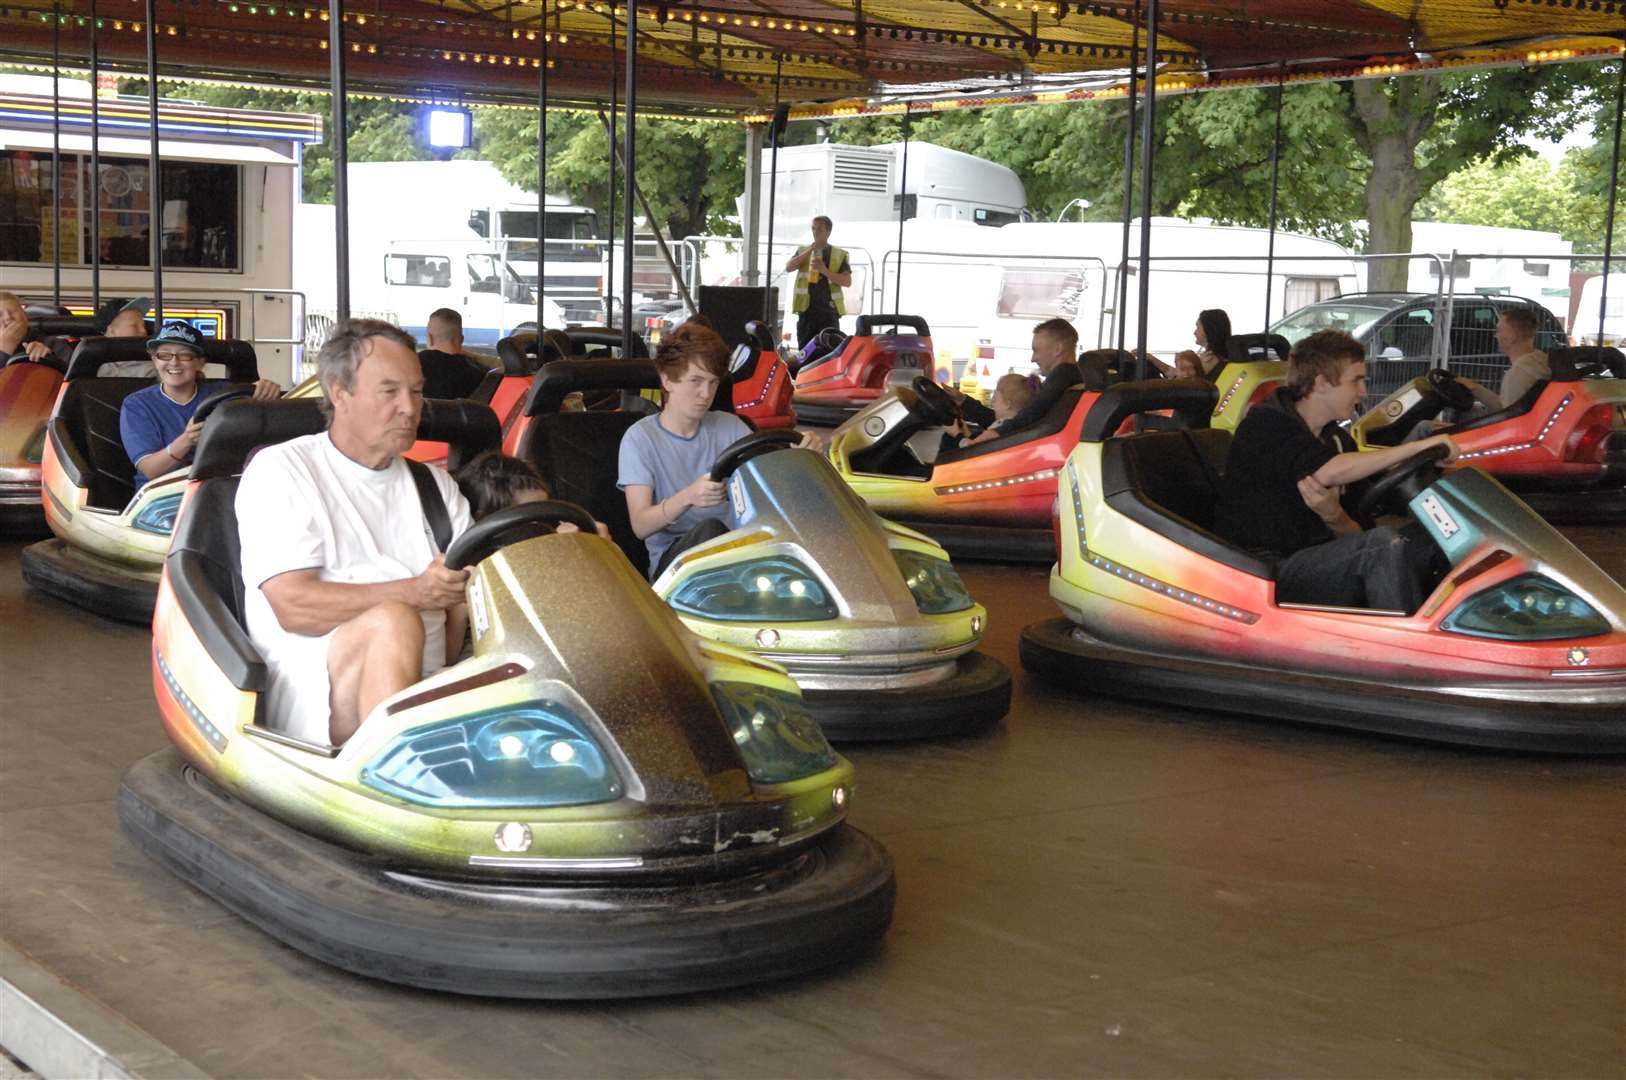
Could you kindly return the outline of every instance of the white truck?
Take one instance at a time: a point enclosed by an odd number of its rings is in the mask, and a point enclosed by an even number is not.
[[[487,349],[512,330],[536,322],[537,198],[506,182],[489,161],[456,161],[356,163],[349,167],[349,247],[351,312],[389,318],[421,338],[429,313],[442,306],[457,309],[463,315],[466,343]],[[545,206],[546,247],[545,320],[553,327],[601,321],[604,256],[593,212],[551,196]],[[333,238],[336,230],[333,206],[300,204],[296,215],[295,260],[314,309],[332,309],[335,303]]]

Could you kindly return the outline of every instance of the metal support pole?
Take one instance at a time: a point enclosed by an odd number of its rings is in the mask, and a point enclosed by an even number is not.
[[[746,137],[742,232],[744,237],[742,271],[744,285],[755,286],[760,284],[763,265],[759,248],[761,232],[761,171],[764,128],[760,123],[746,126]]]
[[[62,201],[61,196],[60,93],[59,89],[60,71],[60,44],[61,10],[60,0],[53,3],[53,72],[52,76],[53,122],[52,186],[53,200],[52,223],[53,302],[60,308],[61,299]]]
[[[91,289],[93,310],[99,311],[101,306],[100,277],[101,250],[100,237],[100,217],[99,94],[99,48],[96,0],[89,0],[90,36],[91,130],[91,173],[88,184],[84,183],[82,172],[78,200],[80,215],[79,235],[83,235],[82,215],[89,212],[91,231]]]
[[[1265,282],[1265,311],[1262,329],[1268,330],[1271,318],[1275,239],[1278,222],[1279,164],[1281,141],[1285,78],[1285,69],[1276,87],[1275,123],[1271,159],[1271,184],[1267,257],[1267,270]]]
[[[635,197],[635,170],[637,38],[638,0],[625,0],[625,63],[626,73],[625,96],[626,118],[623,134],[623,180],[624,234],[622,319],[623,325],[623,357],[631,357],[634,330],[631,307],[633,295],[635,226],[633,208]]]
[[[608,164],[607,219],[605,233],[607,238],[604,307],[605,326],[610,327],[614,326],[613,301],[615,290],[615,258],[614,247],[616,240],[617,178],[618,160],[613,150],[618,138],[617,87],[616,83],[617,69],[612,34],[610,56],[609,131],[608,144],[611,149]]]
[[[1603,345],[1607,305],[1607,297],[1612,251],[1612,245],[1620,172],[1620,157],[1623,104],[1626,100],[1626,52],[1618,60],[1613,142],[1610,173],[1609,196],[1606,211],[1602,281],[1600,292],[1598,343]]]
[[[779,103],[783,57],[783,52],[776,54],[773,118],[770,122],[770,173],[766,259],[768,271],[766,277],[767,287],[764,292],[762,321],[772,329],[777,329],[776,343],[782,339],[783,329],[776,326],[777,320],[770,313],[770,300],[775,283],[783,273],[777,267],[772,250],[774,237],[777,170],[777,155],[782,126],[779,115]]]
[[[680,293],[684,305],[691,314],[698,311],[686,282],[683,277],[666,241],[659,228],[652,226],[652,232],[659,252]],[[653,223],[655,219],[654,213],[647,198],[631,173],[627,173],[633,180],[633,192],[648,221]],[[608,118],[602,110],[597,113],[603,127],[608,131]],[[621,152],[618,146],[615,153]]]
[[[1141,219],[1142,223],[1138,290],[1137,379],[1148,378],[1146,353],[1148,334],[1148,324],[1153,166],[1154,156],[1159,0],[1147,0],[1146,90],[1141,145]]]
[[[348,176],[346,78],[345,74],[343,0],[328,0],[330,71],[330,123],[332,131],[335,217],[336,301],[336,318],[341,321],[350,317],[348,210]]]
[[[1132,28],[1132,38],[1130,55],[1126,129],[1124,153],[1124,190],[1122,220],[1122,248],[1115,299],[1116,346],[1120,351],[1124,349],[1126,334],[1126,311],[1128,303],[1128,277],[1130,230],[1133,212],[1133,195],[1135,128],[1135,119],[1137,103],[1136,70],[1139,61],[1139,30],[1140,6],[1137,0]]]
[[[164,205],[159,140],[160,133],[158,108],[156,0],[145,0],[145,36],[150,128],[149,153],[149,253],[153,275],[153,307],[155,326],[162,326],[164,319],[162,256],[163,252],[163,217]]]
[[[894,316],[902,313],[901,298],[901,284],[904,253],[904,225],[906,218],[908,187],[907,169],[911,118],[910,103],[906,102],[902,125],[903,139],[902,162],[900,171],[898,219],[898,255],[895,284]],[[836,287],[832,281],[831,288]]]
[[[538,213],[536,233],[537,252],[536,297],[536,326],[538,353],[540,359],[542,335],[544,328],[546,223],[545,218],[547,174],[545,157],[546,153],[548,78],[548,37],[545,15],[538,15],[538,37],[540,68],[538,96]]]

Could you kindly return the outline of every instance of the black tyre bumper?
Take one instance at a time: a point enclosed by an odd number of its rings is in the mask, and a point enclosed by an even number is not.
[[[1626,754],[1626,709],[1618,702],[1591,704],[1514,701],[1439,688],[1400,686],[1343,677],[1262,669],[1212,660],[1140,652],[1099,641],[1061,617],[1025,626],[1020,641],[1020,658],[1025,669],[1078,691],[1258,717],[1267,717],[1386,735],[1494,749],[1553,753]]]
[[[953,678],[925,686],[882,690],[803,690],[804,700],[828,738],[836,742],[925,739],[972,733],[990,727],[1008,712],[1012,693],[1011,673],[1001,662],[976,651],[960,658]]]
[[[1055,534],[1050,528],[1027,528],[950,524],[934,521],[892,517],[898,523],[925,534],[943,546],[953,559],[991,562],[1051,565],[1056,561]]]
[[[79,550],[53,537],[31,545],[23,550],[20,560],[22,575],[28,584],[46,593],[103,616],[130,623],[145,624],[152,621],[158,586],[156,581],[136,576],[120,565]]]
[[[564,999],[614,998],[676,994],[790,977],[842,962],[873,949],[890,924],[896,887],[890,857],[877,842],[850,826],[837,827],[782,864],[723,880],[657,884],[482,884],[393,871],[364,855],[318,840],[237,801],[189,768],[173,749],[142,758],[125,773],[119,795],[120,824],[136,847],[271,936],[326,963],[364,976],[436,990],[483,996]]]
[[[871,402],[868,401],[850,404],[812,403],[793,399],[793,407],[798,425],[803,425],[834,428],[838,427]]]

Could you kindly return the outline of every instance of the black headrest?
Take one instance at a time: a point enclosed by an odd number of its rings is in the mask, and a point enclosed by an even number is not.
[[[895,333],[899,328],[910,328],[916,335],[930,337],[930,331],[926,320],[921,317],[898,314],[860,315],[856,321],[855,336],[872,336],[877,326],[892,327]]]
[[[194,456],[190,477],[197,480],[238,474],[254,449],[322,431],[328,426],[317,399],[283,399],[261,402],[247,399],[225,403],[206,423]],[[417,434],[420,441],[445,442],[466,458],[501,445],[502,431],[495,414],[488,406],[465,400],[424,400]]]
[[[52,315],[50,316],[30,317],[30,327],[33,332],[42,336],[55,336],[78,338],[102,334],[105,321],[94,316]]]
[[[573,355],[584,355],[590,347],[619,348],[624,344],[622,331],[614,328],[590,328],[572,327],[563,332],[571,341]],[[635,333],[632,337],[631,358],[647,358],[649,354],[646,344],[641,336]]]
[[[1106,389],[1090,409],[1082,424],[1080,442],[1104,442],[1115,434],[1125,420],[1134,415],[1170,408],[1190,426],[1200,426],[1211,413],[1217,398],[1216,387],[1204,379],[1158,379],[1116,384]]]
[[[1581,346],[1555,349],[1547,353],[1553,381],[1574,381],[1586,378],[1609,378],[1626,379],[1626,354],[1617,348],[1602,346]]]
[[[558,412],[565,397],[573,392],[610,391],[637,391],[660,388],[657,368],[647,359],[605,359],[573,359],[556,361],[545,366],[537,373],[526,401],[524,415],[534,417]]]
[[[78,343],[69,364],[66,376],[69,380],[95,377],[99,368],[106,363],[146,360],[148,356],[145,340],[138,338],[110,338],[97,336],[85,338]],[[206,339],[203,344],[207,362],[225,367],[227,380],[234,382],[251,383],[258,379],[257,359],[251,344],[245,341]]]
[[[1291,346],[1283,335],[1272,333],[1249,333],[1247,334],[1233,334],[1229,339],[1226,359],[1238,362],[1269,359],[1287,360]]]
[[[744,329],[750,343],[760,350],[770,352],[775,350],[775,345],[770,328],[764,322],[753,320],[746,323]]]
[[[24,304],[24,311],[32,325],[36,317],[63,316],[70,316],[71,312],[65,307],[47,302],[30,301]]]
[[[1080,354],[1077,361],[1082,373],[1084,389],[1097,392],[1132,375],[1135,365],[1135,356],[1127,350],[1112,348],[1100,348],[1086,351]]]
[[[522,376],[531,374],[537,365],[537,336],[534,332],[524,331],[500,339],[496,344],[496,351],[505,375]]]

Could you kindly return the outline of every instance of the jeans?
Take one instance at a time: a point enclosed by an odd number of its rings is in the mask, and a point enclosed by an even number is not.
[[[688,530],[671,544],[667,548],[650,574],[651,582],[659,577],[679,554],[689,549],[722,536],[730,531],[729,525],[724,520],[716,518],[706,518]]]
[[[1380,527],[1335,539],[1294,553],[1279,563],[1276,575],[1277,601],[1416,612],[1425,597],[1417,559],[1405,537],[1394,528]]]
[[[809,342],[826,328],[839,328],[839,317],[833,307],[817,310],[810,309],[799,314],[797,320],[797,328],[798,350],[804,349]]]

